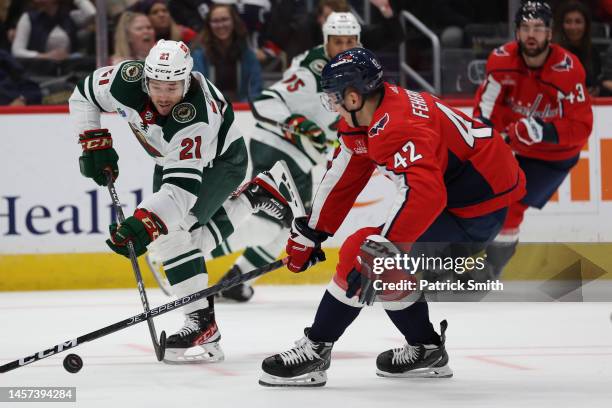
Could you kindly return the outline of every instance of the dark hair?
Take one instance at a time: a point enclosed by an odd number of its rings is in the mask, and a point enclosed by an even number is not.
[[[223,56],[227,56],[234,60],[238,60],[246,46],[248,48],[247,38],[248,34],[246,26],[234,5],[213,3],[210,7],[209,11],[204,20],[204,26],[198,37],[197,42],[203,45],[205,51],[207,56],[213,63],[217,63]],[[213,11],[219,8],[225,8],[229,9],[231,18],[233,22],[234,27],[230,46],[226,49],[221,46],[212,32],[210,21]]]
[[[323,15],[323,10],[327,5],[330,9],[335,12],[350,12],[351,10],[350,6],[346,0],[320,0],[317,6],[317,15]]]
[[[558,43],[563,47],[575,53],[582,61],[584,65],[590,64],[592,51],[591,30],[592,17],[590,9],[584,4],[580,2],[571,0],[561,4],[558,9],[555,16],[555,22],[553,26],[554,32],[554,41]],[[571,44],[565,33],[563,26],[564,19],[567,14],[575,11],[579,12],[583,17],[585,21],[585,30],[579,45],[577,47]]]

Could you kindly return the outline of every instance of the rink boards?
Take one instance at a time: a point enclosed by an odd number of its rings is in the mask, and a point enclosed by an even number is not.
[[[109,193],[80,175],[78,165],[80,151],[66,108],[5,109],[0,112],[1,139],[0,148],[3,158],[0,165],[0,290],[15,290],[132,287],[133,280],[129,262],[111,254],[104,243],[111,214]],[[525,242],[574,242],[593,243],[587,248],[590,255],[602,260],[611,251],[606,242],[612,242],[612,106],[601,101],[594,106],[595,121],[593,133],[576,167],[544,211],[527,213],[521,238]],[[360,227],[383,224],[393,198],[393,186],[388,180],[375,173],[337,234],[326,243],[328,262],[298,276],[283,270],[263,277],[260,283],[321,283],[329,280],[337,258],[337,248],[348,234]],[[153,164],[119,115],[104,114],[102,125],[110,129],[119,155],[120,174],[117,189],[126,213],[131,213],[144,196],[150,194]],[[208,262],[212,282],[225,271],[233,260],[231,256]],[[236,114],[238,124],[247,137],[254,123],[250,112],[239,107]],[[506,275],[507,279],[543,279],[541,275],[516,270]],[[547,255],[552,261],[565,262],[571,257],[555,252]],[[145,274],[145,283],[154,284],[149,274]],[[466,105],[461,101],[456,101],[456,106]],[[599,265],[608,270],[609,265]]]

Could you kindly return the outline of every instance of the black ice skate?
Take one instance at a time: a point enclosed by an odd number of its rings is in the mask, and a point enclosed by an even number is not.
[[[224,354],[220,347],[219,343],[221,336],[215,321],[213,306],[187,314],[183,328],[176,333],[167,338],[164,362],[171,364],[200,363],[220,361],[224,359]]]
[[[304,332],[305,334],[303,338],[295,342],[296,347],[284,352],[266,358],[262,363],[262,368],[264,372],[260,378],[259,383],[264,386],[277,387],[312,387],[325,386],[327,379],[326,371],[330,366],[333,343],[329,342],[314,342],[308,338],[309,327]]]
[[[280,221],[284,227],[290,227],[293,217],[291,209],[286,199],[281,193],[272,175],[265,170],[232,194],[233,199],[243,194],[250,204],[253,213],[262,212]]]
[[[448,365],[448,355],[445,349],[445,332],[448,324],[445,319],[441,324],[440,344],[417,344],[413,345],[407,344],[400,348],[390,349],[378,355],[376,363],[378,376],[387,377],[426,378],[448,378],[453,376],[453,372]]]
[[[233,301],[241,303],[246,302],[251,299],[254,293],[254,289],[250,284],[246,283],[241,283],[219,293],[218,296],[222,299]],[[236,277],[241,275],[241,269],[235,264],[219,281],[218,283],[222,283]]]

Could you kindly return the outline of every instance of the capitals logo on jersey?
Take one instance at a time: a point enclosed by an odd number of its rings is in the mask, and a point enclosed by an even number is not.
[[[493,54],[497,56],[503,56],[503,57],[511,55],[506,51],[506,50],[504,46],[500,46],[500,47],[494,49]]]
[[[568,54],[565,54],[564,59],[560,62],[556,64],[551,67],[554,71],[560,72],[569,71],[573,68],[573,62],[571,58]]]
[[[385,113],[370,129],[368,133],[369,137],[371,138],[377,136],[385,127],[389,122],[389,117],[388,113]]]

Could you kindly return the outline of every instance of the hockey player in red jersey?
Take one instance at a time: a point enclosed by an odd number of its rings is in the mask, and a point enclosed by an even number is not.
[[[489,127],[448,106],[430,94],[410,91],[384,82],[382,67],[374,54],[366,49],[355,48],[337,55],[324,67],[321,84],[329,106],[342,116],[339,127],[340,149],[317,190],[310,217],[295,218],[286,249],[289,256],[288,268],[295,272],[301,272],[324,258],[320,243],[336,232],[376,168],[395,183],[397,191],[395,200],[383,226],[359,229],[341,247],[336,273],[321,301],[314,322],[292,349],[265,359],[262,364],[263,374],[259,384],[270,386],[321,386],[325,384],[333,344],[357,316],[364,305],[372,302],[371,281],[365,272],[372,266],[365,255],[371,247],[382,247],[397,254],[413,242],[459,242],[482,243],[481,249],[499,232],[509,205],[524,195],[524,177],[509,148],[498,133]],[[400,301],[382,302],[387,314],[406,339],[406,346],[382,352],[377,359],[377,375],[392,377],[452,377],[444,345],[446,321],[442,322],[440,336],[429,321],[427,302],[419,292],[407,293]]]
[[[542,208],[554,193],[578,160],[580,152],[591,132],[593,118],[590,100],[585,83],[585,71],[577,57],[556,44],[550,44],[552,12],[548,4],[535,1],[528,1],[522,4],[515,17],[516,29],[516,41],[504,45],[494,50],[487,61],[486,78],[477,92],[473,117],[480,119],[506,135],[527,180],[527,194],[510,207],[507,219],[500,234],[487,250],[490,275],[484,278],[497,277],[514,253],[518,242],[519,229],[525,210],[529,207]]]

